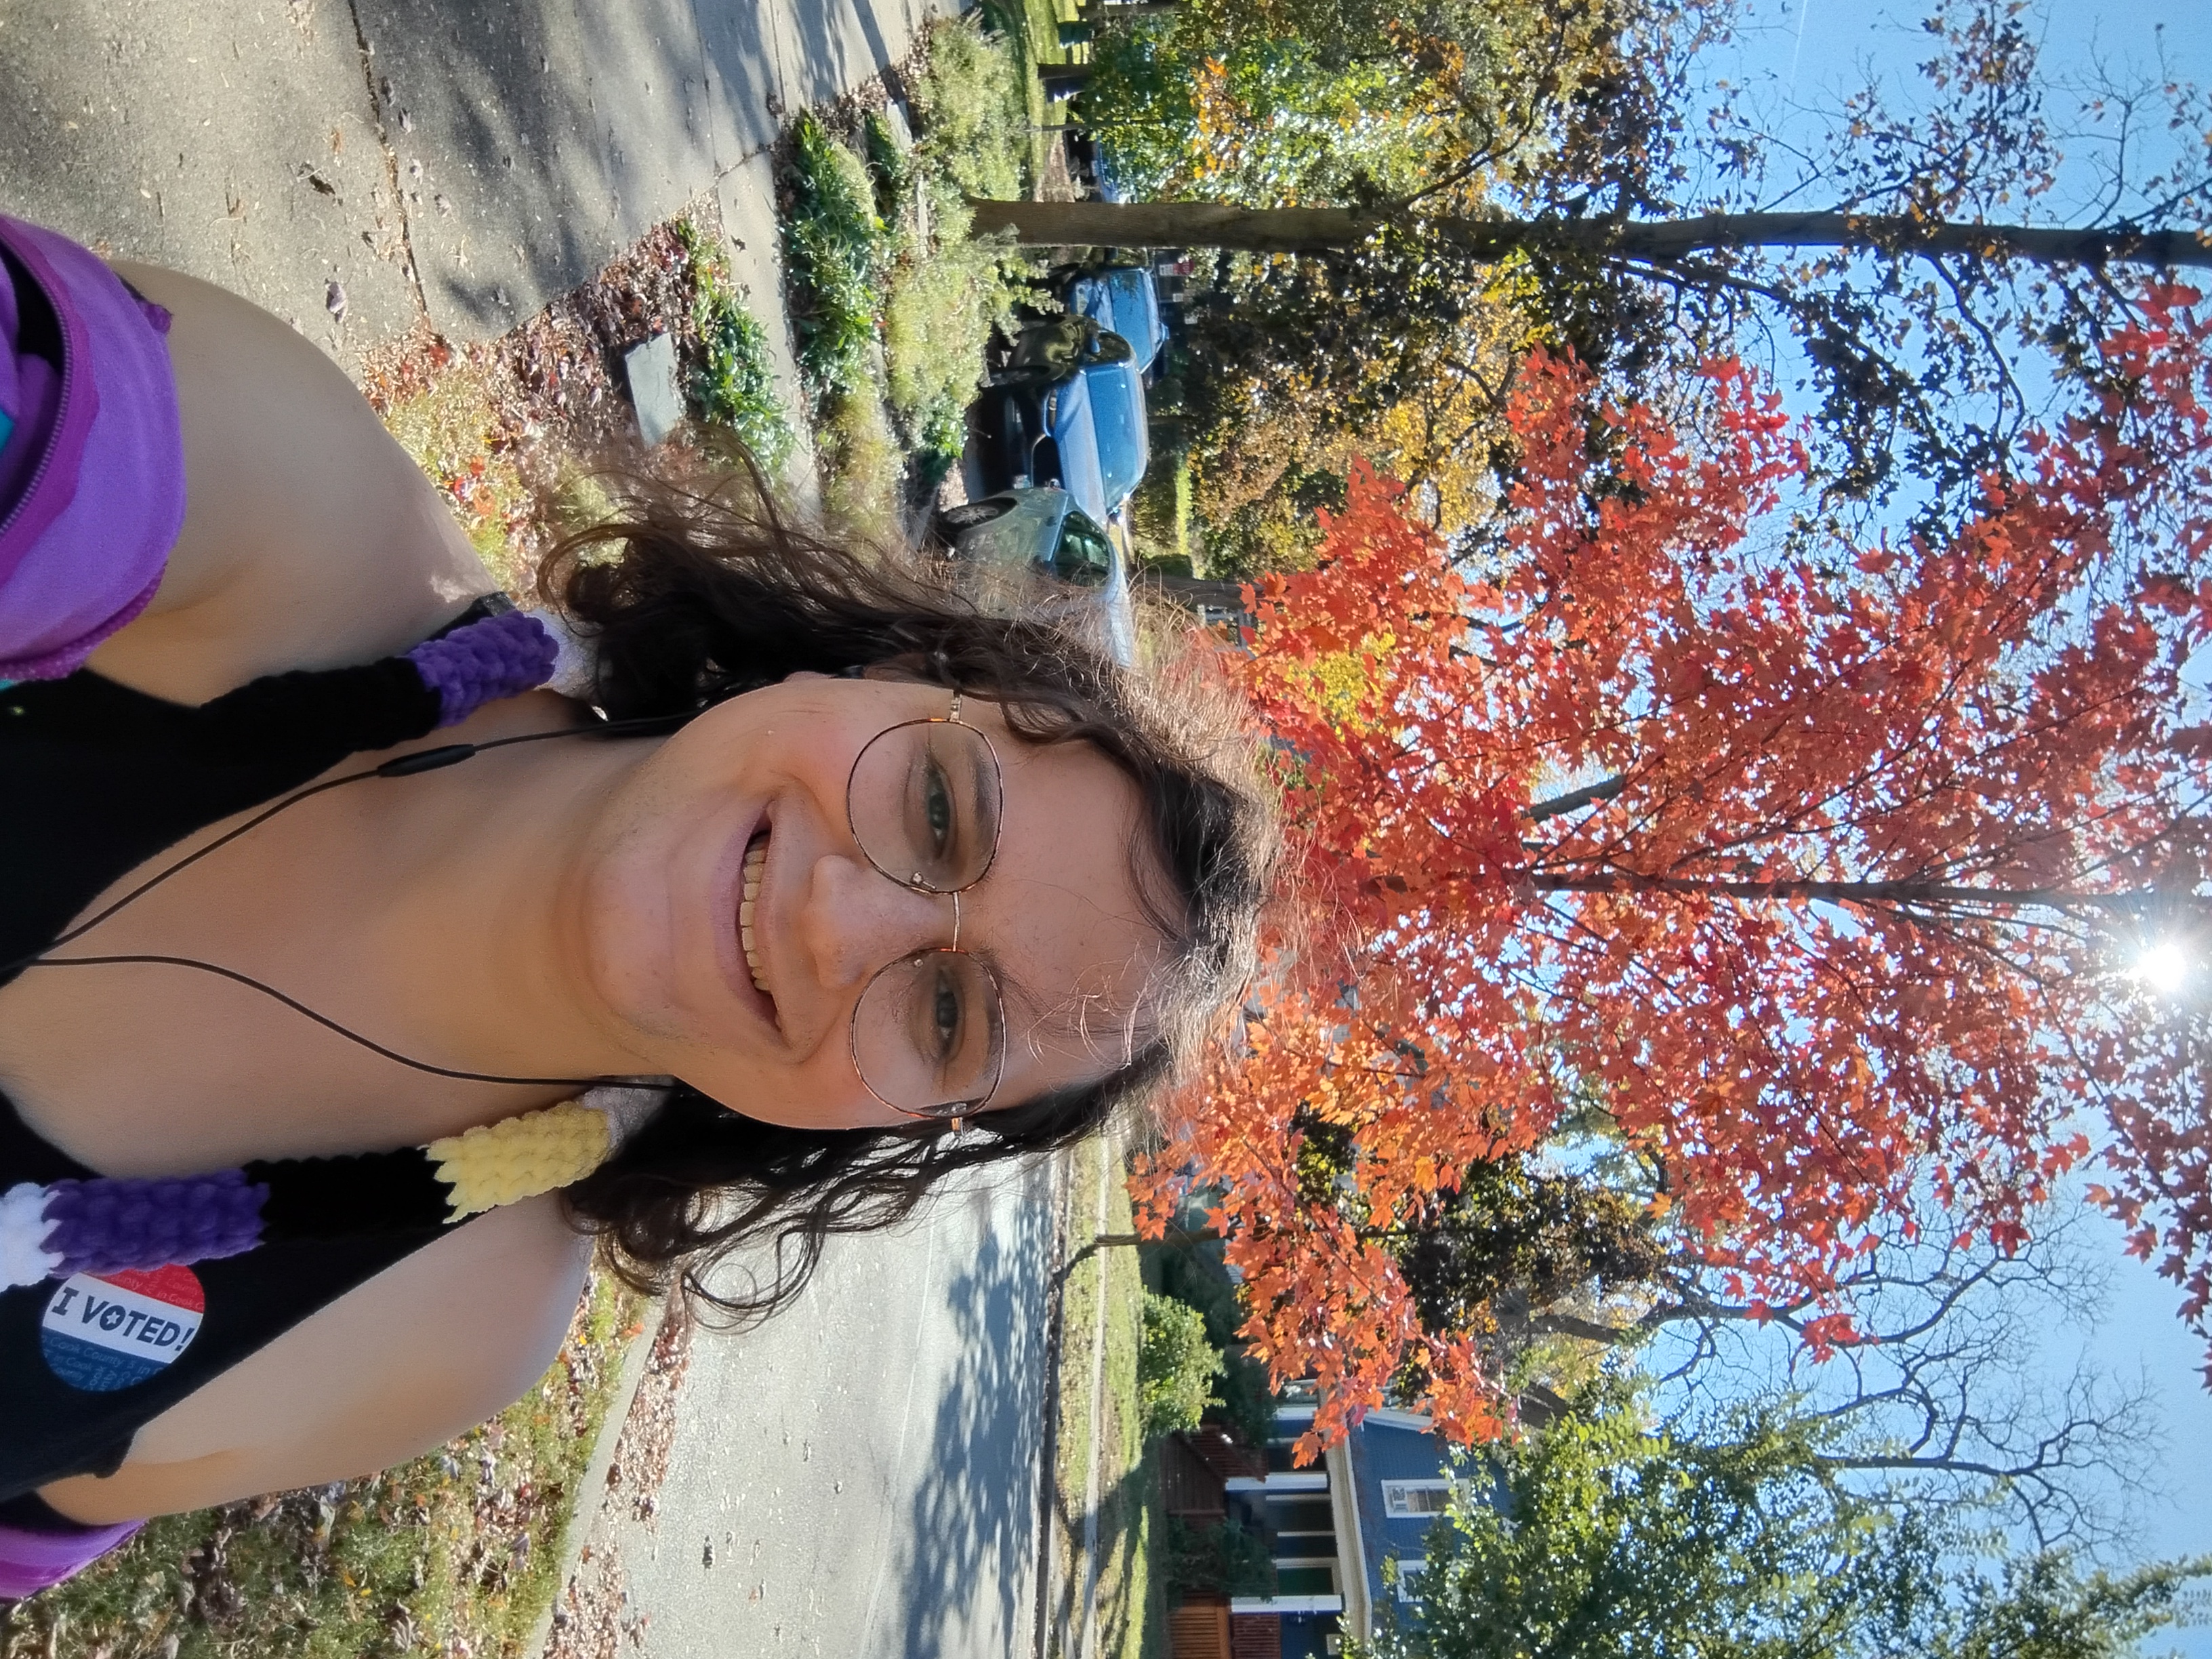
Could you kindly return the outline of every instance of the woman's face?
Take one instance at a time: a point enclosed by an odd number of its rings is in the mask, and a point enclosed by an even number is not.
[[[1107,1073],[1128,1059],[1133,1012],[1167,948],[1141,904],[1132,866],[1169,891],[1144,833],[1135,784],[1088,744],[1034,746],[1012,736],[994,704],[963,698],[959,722],[988,737],[1000,769],[966,764],[982,747],[942,726],[921,727],[868,747],[890,727],[950,715],[954,695],[932,684],[802,676],[723,703],[690,721],[623,780],[593,830],[581,870],[580,947],[587,992],[641,1071],[672,1074],[748,1115],[793,1127],[830,1128],[910,1122],[868,1085],[911,1105],[930,1074],[956,1081],[988,1072],[979,1058],[991,1035],[975,976],[939,972],[957,959],[916,956],[953,944],[953,899],[900,885],[868,859],[901,869],[935,849],[948,886],[971,874],[996,814],[996,848],[985,875],[959,895],[958,946],[994,969],[1004,1007],[1003,1070],[989,1103],[1003,1107]],[[870,753],[855,790],[863,846],[848,811],[848,785],[864,748]],[[854,1052],[855,1006],[870,1076],[864,1082]]]

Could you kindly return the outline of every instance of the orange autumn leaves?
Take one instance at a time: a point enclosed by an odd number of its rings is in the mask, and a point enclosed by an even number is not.
[[[2212,440],[2194,295],[2153,292],[2087,410],[2030,446],[2025,476],[1987,481],[1981,510],[1951,538],[1853,544],[1834,535],[1785,538],[1778,513],[1807,462],[1775,400],[1740,363],[1709,365],[1694,439],[1643,407],[1604,407],[1577,364],[1539,352],[1522,366],[1510,414],[1521,473],[1484,538],[1449,546],[1410,519],[1389,482],[1358,471],[1313,572],[1267,577],[1231,668],[1265,721],[1298,841],[1296,903],[1241,1029],[1135,1177],[1145,1214],[1159,1223],[1186,1191],[1206,1190],[1249,1297],[1248,1341],[1279,1375],[1321,1382],[1311,1451],[1405,1377],[1455,1433],[1500,1431],[1508,1409],[1477,1333],[1425,1330],[1380,1236],[1475,1161],[1541,1146],[1569,1111],[1596,1105],[1656,1175],[1648,1199],[1681,1249],[1752,1300],[1820,1293],[1898,1218],[2015,1243],[2055,1178],[2106,1142],[2112,1199],[2203,1304],[2212,1237],[2207,1141],[2188,1009],[2153,1000],[2124,969],[2147,933],[2194,926],[2205,863],[2206,731],[2193,724],[2183,666],[2212,622]],[[1348,1130],[1358,1156],[1326,1194],[1301,1183],[1298,1148],[1318,1123]],[[1842,1305],[1813,1328],[1816,1347],[1853,1339]]]

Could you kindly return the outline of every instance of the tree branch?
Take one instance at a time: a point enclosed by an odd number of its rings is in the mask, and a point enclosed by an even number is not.
[[[1519,252],[1573,252],[1665,264],[1699,252],[1757,248],[1837,247],[1936,258],[1953,254],[2092,268],[2118,263],[2160,267],[2212,268],[2212,246],[2193,231],[2009,225],[1827,211],[1710,214],[1672,220],[1434,218],[1421,221],[1424,228],[1474,261],[1494,261]],[[1206,247],[1278,252],[1320,252],[1358,246],[1396,221],[1389,215],[1340,208],[1249,209],[1212,202],[1134,203],[1010,201],[969,198],[976,231],[1011,230],[1024,245]]]

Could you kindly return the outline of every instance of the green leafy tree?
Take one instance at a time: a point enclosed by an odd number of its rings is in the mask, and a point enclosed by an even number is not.
[[[1609,1380],[1541,1432],[1470,1461],[1449,1514],[1431,1531],[1418,1583],[1419,1623],[1379,1636],[1368,1659],[1885,1659],[1907,1653],[1931,1659],[2122,1659],[2150,1632],[2180,1622],[2190,1610],[2187,1586],[2212,1572],[2212,1560],[2156,1564],[2120,1575],[2086,1571],[2063,1551],[2008,1559],[1965,1528],[1959,1512],[1884,1502],[1846,1490],[1822,1460],[1820,1427],[1777,1403],[1737,1414],[1709,1442],[1652,1425],[1631,1386]]]
[[[2018,447],[2050,409],[2045,387],[2069,399],[2107,385],[2106,345],[2141,320],[2142,277],[2160,270],[2212,264],[2212,108],[2195,88],[2160,77],[2077,87],[2044,71],[2037,18],[2017,0],[1953,0],[1926,21],[1929,50],[1917,76],[1870,87],[1835,110],[1828,135],[1785,153],[1769,139],[1773,114],[1723,87],[1708,105],[1700,52],[1729,24],[1732,5],[1662,6],[1655,0],[1539,0],[1498,10],[1485,32],[1392,33],[1389,47],[1439,106],[1413,187],[1385,168],[1303,169],[1301,180],[1333,179],[1330,193],[1123,204],[992,203],[979,210],[978,224],[1012,227],[1024,240],[1238,250],[1193,337],[1231,395],[1222,419],[1294,396],[1330,409],[1353,430],[1447,375],[1505,394],[1505,381],[1462,351],[1508,306],[1530,341],[1567,347],[1633,395],[1696,401],[1688,369],[1718,350],[1767,356],[1816,405],[1813,486],[1824,511],[1853,520],[1895,510],[1930,528],[1972,509],[1986,472],[2021,464]],[[1228,117],[1190,125],[1194,151],[1233,156],[1253,141]]]
[[[1408,1199],[1395,1215],[1375,1215],[1352,1175],[1359,1149],[1345,1127],[1310,1112],[1299,1115],[1297,1166],[1300,1204],[1310,1212],[1328,1214],[1355,1237],[1380,1246],[1395,1263],[1423,1331],[1477,1335],[1501,1374],[1514,1370],[1535,1339],[1559,1334],[1608,1346],[1640,1340],[1665,1320],[1640,1322],[1652,1313],[1674,1308],[1671,1283],[1692,1264],[1656,1222],[1648,1185],[1631,1161],[1600,1158],[1572,1170],[1520,1154],[1473,1164],[1460,1172],[1456,1184]],[[1424,1393],[1421,1352],[1414,1347],[1395,1387],[1409,1400]],[[1544,1378],[1532,1372],[1523,1381],[1548,1394]],[[1624,1295],[1628,1304],[1608,1320],[1604,1312]],[[1402,1054],[1417,1060],[1416,1045],[1408,1042]]]
[[[1223,1369],[1213,1389],[1218,1405],[1208,1412],[1209,1419],[1232,1426],[1249,1446],[1263,1446],[1273,1433],[1274,1402],[1266,1366],[1245,1353],[1237,1334],[1246,1316],[1220,1258],[1218,1243],[1195,1240],[1182,1245],[1155,1245],[1152,1257],[1162,1292],[1199,1310],[1204,1320],[1208,1343],[1222,1352]]]
[[[1310,39],[1252,34],[1226,43],[1200,20],[1188,13],[1173,21],[1115,33],[1096,51],[1097,71],[1085,88],[1086,124],[1107,140],[1117,185],[1139,199],[1207,200],[1260,205],[1334,202],[1372,189],[1417,189],[1425,178],[1426,149],[1445,139],[1449,111],[1417,56],[1390,51],[1390,31],[1379,31],[1373,44],[1384,49],[1350,61],[1331,61]]]
[[[1198,1428],[1207,1407],[1218,1404],[1211,1389],[1224,1364],[1223,1353],[1207,1340],[1205,1316],[1196,1309],[1174,1298],[1146,1291],[1143,1309],[1143,1335],[1139,1365],[1139,1401],[1149,1437]]]
[[[1475,0],[1386,9],[1352,0],[1192,9],[1102,39],[1085,103],[1125,198],[1176,204],[1167,211],[1353,209],[1428,198],[1453,158],[1465,159],[1468,133],[1527,130],[1576,82],[1576,64],[1608,35],[1617,0],[1538,7]],[[1265,254],[1221,260],[1190,304],[1188,339],[1159,393],[1172,403],[1188,434],[1199,538],[1209,574],[1235,578],[1311,562],[1316,508],[1340,509],[1355,457],[1382,465],[1432,501],[1437,520],[1458,525],[1487,500],[1512,328],[1507,308],[1479,290],[1439,309],[1437,295],[1380,287],[1352,319],[1284,289],[1294,263]],[[1167,246],[1204,241],[1185,223]],[[1090,232],[1061,240],[1118,240]]]

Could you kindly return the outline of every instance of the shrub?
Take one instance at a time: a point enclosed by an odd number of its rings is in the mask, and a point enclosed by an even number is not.
[[[985,350],[994,330],[1010,319],[1014,294],[1003,269],[1006,249],[999,243],[968,240],[969,210],[956,201],[939,210],[935,247],[901,267],[894,278],[884,321],[890,399],[913,448],[941,469],[957,459],[965,442],[965,410],[982,378]]]
[[[882,402],[871,386],[859,392],[835,392],[825,398],[816,434],[822,465],[823,505],[830,518],[884,544],[896,539],[900,527],[895,490],[902,467],[896,441],[886,422]]]
[[[1250,1446],[1264,1446],[1273,1432],[1274,1402],[1266,1365],[1243,1353],[1236,1334],[1246,1314],[1219,1259],[1219,1245],[1209,1243],[1192,1247],[1154,1247],[1161,1291],[1198,1310],[1204,1316],[1207,1341],[1223,1352],[1223,1368],[1213,1417],[1234,1427]]]
[[[916,147],[923,160],[952,184],[949,196],[1005,199],[1024,195],[1023,161],[1028,149],[1028,112],[1014,52],[1004,41],[987,39],[978,21],[964,19],[942,23],[932,34],[928,64],[915,87],[915,106],[922,124]]]
[[[856,392],[871,386],[883,227],[875,212],[873,185],[866,165],[854,151],[833,137],[811,113],[802,113],[793,125],[790,171],[795,202],[787,228],[787,249],[799,360],[817,395],[835,392]]]
[[[1222,1352],[1207,1340],[1205,1317],[1200,1310],[1175,1298],[1147,1291],[1144,1297],[1142,1346],[1139,1366],[1139,1398],[1148,1435],[1155,1437],[1199,1427],[1207,1406],[1218,1403],[1210,1387],[1224,1366]]]
[[[878,213],[887,221],[896,218],[914,178],[910,159],[901,147],[887,118],[879,112],[870,111],[863,117],[862,140],[867,165],[875,182]]]
[[[770,474],[781,474],[795,443],[793,434],[776,392],[765,331],[730,283],[726,264],[689,221],[679,221],[678,231],[690,253],[694,283],[694,321],[699,335],[700,362],[689,386],[689,399],[696,419],[732,432]]]
[[[1180,561],[1185,574],[1203,574],[1192,557],[1196,549],[1191,526],[1193,477],[1188,456],[1156,441],[1152,465],[1131,500],[1132,528],[1141,556],[1156,567],[1168,567]]]
[[[921,136],[905,151],[880,112],[862,117],[857,149],[833,137],[812,114],[801,114],[789,130],[791,204],[785,230],[791,303],[799,359],[817,422],[828,502],[896,535],[896,492],[903,476],[911,501],[936,486],[966,445],[966,411],[984,375],[986,350],[994,331],[1010,325],[1024,261],[1009,239],[971,240],[967,195],[1019,195],[1028,120],[1011,50],[967,21],[944,21],[932,27],[928,64],[915,80],[915,108]]]
[[[1264,1537],[1247,1531],[1234,1520],[1200,1528],[1172,1515],[1167,1518],[1167,1581],[1170,1597],[1178,1600],[1194,1592],[1212,1592],[1235,1596],[1272,1597],[1278,1587],[1277,1573]]]
[[[879,147],[890,153],[877,169],[887,182],[900,165],[920,210],[896,217],[905,228],[883,321],[890,401],[916,462],[920,483],[933,483],[956,461],[965,442],[965,411],[982,379],[986,349],[994,331],[1011,331],[1018,276],[1027,267],[1010,240],[972,240],[967,197],[1020,194],[1025,118],[1012,50],[1002,41],[988,40],[972,21],[941,22],[932,33],[929,61],[915,88],[921,131],[912,158],[897,155],[887,125],[872,117],[866,136],[872,161]]]

